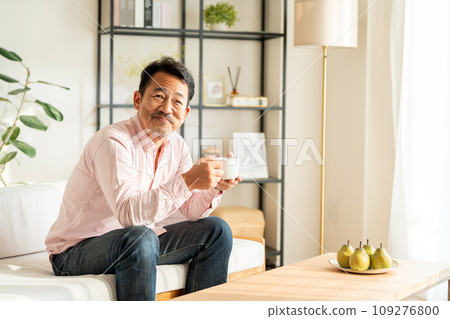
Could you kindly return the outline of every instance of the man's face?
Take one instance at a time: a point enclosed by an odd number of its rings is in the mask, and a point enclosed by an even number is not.
[[[153,140],[158,140],[179,128],[183,123],[190,110],[188,106],[188,96],[189,90],[187,84],[182,80],[170,74],[161,71],[156,73],[152,76],[154,80],[150,79],[150,83],[146,88],[143,97],[137,90],[134,94],[134,105],[136,110],[138,110],[138,115],[142,128],[151,130],[150,135]]]

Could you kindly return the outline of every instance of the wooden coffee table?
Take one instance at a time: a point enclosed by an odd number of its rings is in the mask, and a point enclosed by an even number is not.
[[[330,301],[343,300],[401,300],[426,290],[450,279],[450,265],[444,264],[421,262],[397,259],[401,267],[385,274],[370,275],[348,274],[331,266],[328,261],[330,257],[335,258],[336,253],[329,253],[311,258],[245,278],[179,297],[172,300],[240,300],[244,301],[257,300],[326,300]]]

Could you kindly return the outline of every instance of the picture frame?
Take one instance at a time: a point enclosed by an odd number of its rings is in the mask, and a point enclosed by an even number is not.
[[[226,100],[224,75],[203,75],[203,100],[204,98],[203,105],[206,106],[226,106]]]
[[[266,148],[266,142],[265,133],[261,132],[232,132],[233,140],[232,147],[234,155],[239,158],[240,163],[240,167],[239,171],[243,179],[260,178],[269,178],[268,171]]]

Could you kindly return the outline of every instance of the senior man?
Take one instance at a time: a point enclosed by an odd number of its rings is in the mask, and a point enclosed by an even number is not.
[[[142,72],[139,90],[134,93],[133,101],[137,114],[130,119],[109,125],[96,133],[88,142],[80,159],[67,183],[59,215],[45,241],[55,275],[116,274],[117,300],[155,300],[156,266],[164,264],[178,264],[190,261],[185,290],[188,293],[226,282],[228,262],[232,246],[232,235],[229,227],[221,218],[207,216],[218,206],[224,190],[234,187],[242,179],[222,180],[222,164],[210,157],[202,158],[193,166],[188,147],[180,135],[174,132],[181,126],[190,110],[189,103],[194,93],[194,79],[184,65],[169,57],[165,57],[148,65]]]

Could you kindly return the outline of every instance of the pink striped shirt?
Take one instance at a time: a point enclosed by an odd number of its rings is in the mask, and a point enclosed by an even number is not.
[[[112,230],[135,225],[146,225],[159,235],[166,231],[163,226],[184,220],[194,221],[208,216],[219,204],[221,196],[218,190],[190,191],[181,175],[193,166],[188,146],[177,133],[171,133],[163,143],[157,165],[155,161],[158,148],[143,129],[136,114],[130,119],[107,126],[96,133],[88,142],[80,159],[67,183],[58,218],[49,231],[45,242],[49,254],[58,254],[87,238],[101,235]]]

